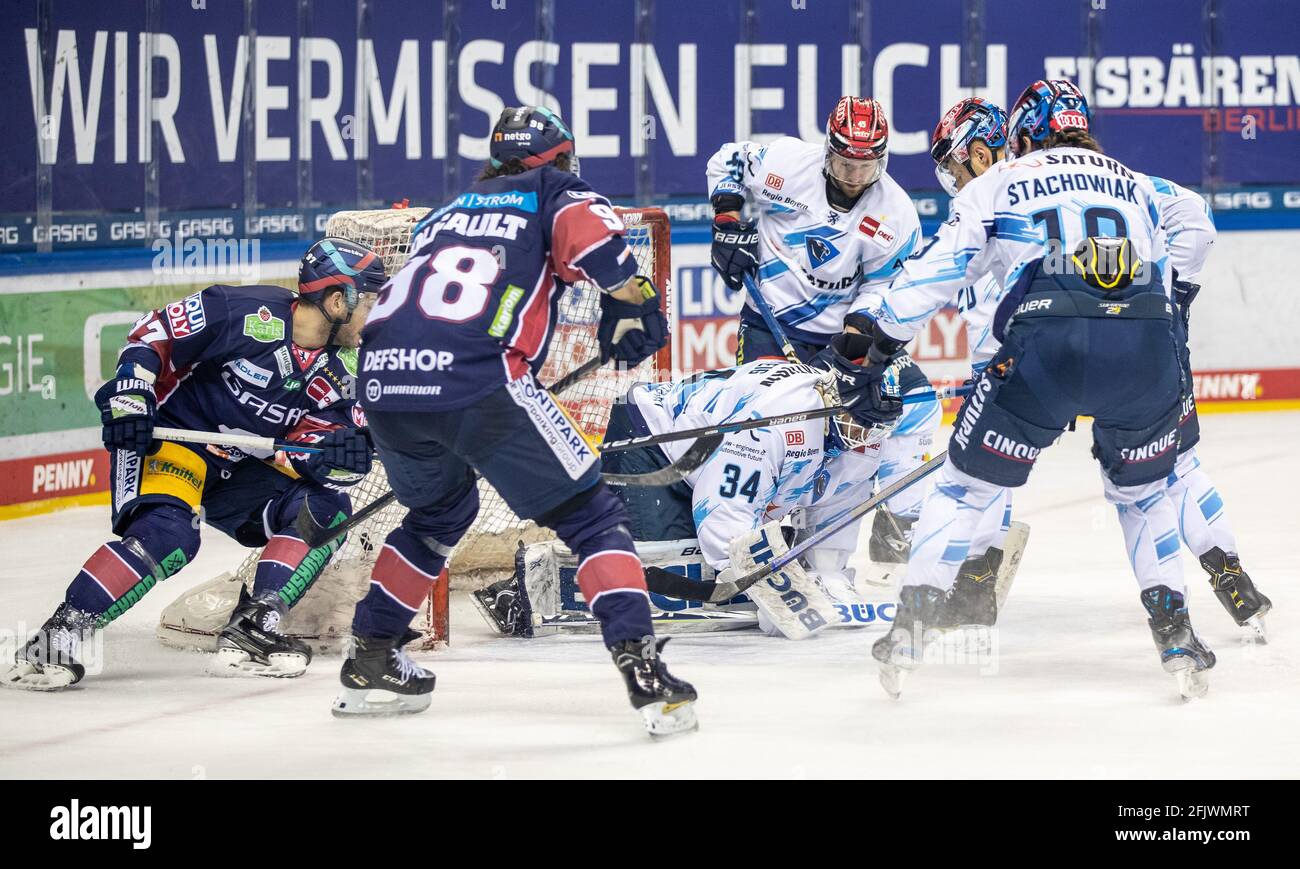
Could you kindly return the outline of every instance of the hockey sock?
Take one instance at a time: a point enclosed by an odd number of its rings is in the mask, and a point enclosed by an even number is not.
[[[122,540],[105,543],[91,555],[68,588],[64,599],[70,606],[84,613],[97,616],[99,626],[106,625],[124,613],[143,597],[156,583],[176,573],[194,558],[199,548],[199,534],[190,511],[167,504],[140,511],[125,528]]]
[[[253,598],[275,595],[288,607],[294,607],[321,574],[333,555],[343,543],[346,536],[314,548],[309,547],[296,530],[294,523],[303,500],[300,494],[281,503],[272,502],[267,509],[267,521],[276,531],[265,546],[257,565],[254,579]],[[323,525],[330,526],[346,520],[350,513],[350,501],[346,496],[335,492],[310,492],[311,498],[307,500],[315,519]]]
[[[643,569],[628,528],[626,511],[621,501],[603,484],[598,485],[562,507],[563,515],[539,517],[538,522],[552,528],[579,560],[577,580],[580,589],[593,614],[600,620],[605,644],[609,647],[626,640],[639,640],[654,633]]]
[[[938,473],[938,479],[933,490],[926,499],[918,519],[913,527],[909,562],[902,582],[904,586],[931,586],[945,592],[953,586],[958,569],[971,551],[972,538],[984,515],[990,510],[1003,514],[1003,487],[973,477],[946,463]]]
[[[1115,504],[1133,571],[1142,590],[1164,585],[1182,595],[1186,590],[1182,570],[1176,512],[1162,481],[1139,486],[1117,487],[1106,478],[1105,491],[1107,500]]]
[[[1223,501],[1213,483],[1203,470],[1193,447],[1180,455],[1175,470],[1168,480],[1168,493],[1178,514],[1179,531],[1190,551],[1198,557],[1216,547],[1231,555],[1237,553],[1235,536],[1224,512]]]

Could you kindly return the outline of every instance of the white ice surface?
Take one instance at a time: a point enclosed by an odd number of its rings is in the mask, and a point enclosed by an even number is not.
[[[1300,773],[1300,630],[1294,581],[1300,521],[1295,495],[1300,474],[1300,412],[1205,416],[1201,454],[1237,530],[1245,567],[1275,602],[1270,646],[1245,645],[1192,559],[1184,558],[1194,624],[1219,655],[1208,698],[1184,705],[1157,661],[1113,512],[1103,502],[1086,426],[1045,453],[1029,485],[1017,493],[1016,517],[1033,525],[1032,539],[999,628],[996,675],[981,675],[976,666],[929,667],[912,677],[898,703],[882,694],[867,653],[875,631],[835,631],[800,644],[754,635],[721,634],[675,638],[665,654],[671,667],[701,690],[699,733],[656,743],[644,735],[599,639],[566,637],[517,642],[490,637],[462,594],[453,596],[451,649],[421,657],[439,676],[431,710],[401,719],[339,721],[329,715],[339,660],[320,657],[299,680],[220,680],[201,676],[202,655],[165,649],[152,637],[157,615],[183,589],[239,562],[244,551],[218,533],[206,531],[198,562],[163,585],[106,631],[104,671],[61,695],[0,690],[0,777],[325,777],[750,776],[1297,777]],[[87,508],[0,524],[0,629],[11,632],[40,625],[85,557],[107,536],[107,510]]]

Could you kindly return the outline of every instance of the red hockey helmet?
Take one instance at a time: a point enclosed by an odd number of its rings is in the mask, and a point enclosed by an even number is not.
[[[837,102],[827,121],[826,174],[844,187],[853,188],[870,186],[880,179],[887,163],[888,125],[882,108],[878,100],[844,96]]]

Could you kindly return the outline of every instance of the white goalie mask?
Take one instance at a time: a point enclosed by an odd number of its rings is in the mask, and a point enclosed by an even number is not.
[[[844,410],[826,419],[828,444],[844,452],[861,452],[879,445],[895,427],[896,422],[888,425],[865,425],[854,417],[850,411]],[[826,372],[818,383],[818,391],[826,407],[842,405],[836,371]],[[885,389],[897,395],[898,383],[896,367],[891,365],[885,373]]]

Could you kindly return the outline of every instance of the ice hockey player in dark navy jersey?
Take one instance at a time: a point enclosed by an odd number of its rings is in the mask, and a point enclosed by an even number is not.
[[[543,107],[506,108],[490,135],[490,161],[469,189],[426,217],[413,233],[408,261],[383,290],[366,325],[358,375],[359,397],[392,488],[409,513],[388,536],[373,571],[370,591],[357,606],[352,628],[359,652],[344,664],[334,711],[339,716],[417,712],[429,707],[435,677],[400,655],[410,624],[453,548],[471,525],[479,508],[476,475],[483,475],[517,515],[552,529],[580,560],[576,578],[647,729],[657,736],[695,728],[695,688],[668,673],[653,633],[643,569],[632,542],[625,507],[601,482],[597,449],[535,377],[545,360],[566,286],[581,280],[599,287],[602,316],[597,335],[603,359],[631,367],[649,357],[666,343],[666,323],[653,282],[636,274],[636,262],[624,240],[624,224],[609,202],[574,174],[574,138],[562,120]]]
[[[341,521],[351,513],[346,488],[364,477],[370,468],[372,448],[355,400],[356,351],[363,323],[386,276],[376,253],[344,239],[325,238],[310,247],[300,264],[298,293],[276,286],[212,286],[144,315],[133,327],[113,378],[95,393],[111,458],[113,540],[96,549],[73,580],[56,612],[17,655],[14,666],[0,676],[3,685],[52,691],[80,681],[90,661],[82,653],[87,638],[124,613],[154,585],[179,571],[195,557],[201,541],[196,516],[250,547],[264,547],[251,594],[244,594],[218,640],[218,652],[209,670],[215,675],[297,676],[311,660],[306,645],[277,631],[277,624],[310,587],[339,544],[312,551],[293,528],[306,495],[322,523]],[[314,453],[264,452],[154,440],[155,426],[264,436],[319,448]]]

